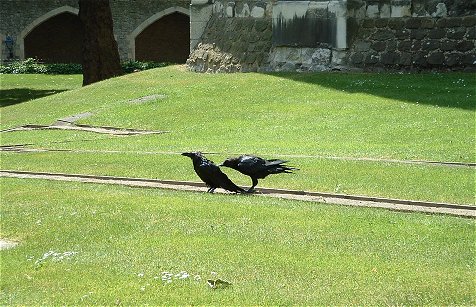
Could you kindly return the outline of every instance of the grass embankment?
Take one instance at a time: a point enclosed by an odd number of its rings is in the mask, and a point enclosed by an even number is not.
[[[218,153],[209,157],[217,162],[232,154],[251,153],[270,158],[278,156],[288,159],[301,170],[293,176],[282,175],[266,178],[259,186],[298,189],[458,203],[474,204],[474,168],[453,168],[435,165],[413,165],[380,161],[354,161],[359,158],[475,162],[474,77],[470,74],[348,74],[332,73],[310,74],[196,74],[187,72],[178,67],[166,67],[116,78],[78,89],[2,108],[2,128],[12,127],[28,123],[51,124],[57,119],[84,112],[93,112],[93,116],[79,121],[86,124],[141,129],[168,130],[166,134],[149,136],[115,137],[90,133],[55,131],[39,131],[2,133],[2,144],[30,144],[35,148],[76,150],[84,153],[2,153],[2,168],[42,171],[56,171],[89,174],[153,177],[165,179],[197,180],[187,160],[171,153],[193,150]],[[17,76],[4,75],[2,84],[8,88],[18,87]],[[227,171],[240,184],[249,185],[249,178]],[[157,94],[157,99],[142,103],[135,103],[130,100]]]
[[[2,252],[1,305],[117,305],[342,305],[475,305],[474,276],[475,272],[474,221],[456,217],[401,213],[367,208],[353,208],[241,195],[217,195],[87,184],[2,178],[2,235],[21,242],[18,247]],[[233,283],[230,288],[211,290],[206,283],[207,278],[220,278]],[[164,271],[174,275],[170,280]]]

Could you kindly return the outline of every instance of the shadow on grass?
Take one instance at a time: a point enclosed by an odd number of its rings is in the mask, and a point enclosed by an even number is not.
[[[322,86],[349,93],[361,93],[423,105],[430,105],[449,108],[456,108],[468,110],[476,110],[476,79],[474,74],[466,73],[342,73],[338,72],[332,73],[326,72],[324,73],[268,73],[270,75],[296,81]]]
[[[5,107],[11,105],[18,104],[27,101],[51,95],[62,92],[67,90],[40,90],[25,88],[15,88],[17,89],[0,90],[0,107]]]

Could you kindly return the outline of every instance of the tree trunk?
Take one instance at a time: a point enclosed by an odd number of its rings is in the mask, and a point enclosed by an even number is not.
[[[79,0],[79,17],[82,25],[84,37],[82,57],[83,73],[83,86],[122,74],[118,49],[113,33],[113,23],[109,0]]]

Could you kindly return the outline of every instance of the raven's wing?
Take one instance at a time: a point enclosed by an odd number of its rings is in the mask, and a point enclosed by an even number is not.
[[[197,175],[199,173],[200,178],[210,186],[216,188],[220,187],[226,190],[234,192],[245,192],[243,189],[235,185],[226,175],[226,174],[221,171],[219,167],[214,164],[208,163],[203,161],[198,167]]]
[[[242,173],[249,176],[252,176],[265,170],[266,168],[266,160],[259,157],[253,156],[240,156],[240,161],[237,166],[238,166],[238,170]]]

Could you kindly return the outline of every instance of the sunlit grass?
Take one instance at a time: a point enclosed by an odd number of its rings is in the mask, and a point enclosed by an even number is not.
[[[5,305],[144,305],[351,305],[475,305],[474,220],[455,217],[402,213],[366,208],[354,208],[242,195],[219,195],[74,183],[66,183],[2,178],[1,237],[18,240],[20,244],[16,248],[2,251],[0,304]],[[230,288],[212,290],[205,282],[209,279],[221,278],[232,283]],[[179,275],[168,282],[161,277],[168,273]],[[180,278],[185,270],[190,278]]]
[[[57,171],[104,175],[125,175],[166,179],[197,179],[189,164],[181,157],[170,153],[198,150],[217,154],[209,157],[218,162],[230,155],[249,153],[269,158],[280,157],[290,160],[300,171],[292,176],[269,176],[260,186],[458,203],[474,204],[475,168],[454,168],[396,163],[345,160],[349,158],[475,162],[475,122],[474,75],[461,73],[431,74],[367,74],[363,73],[265,74],[199,74],[187,72],[179,65],[127,75],[80,88],[80,76],[68,76],[69,80],[59,80],[58,89],[68,87],[77,89],[2,108],[2,127],[12,127],[30,123],[50,124],[58,119],[84,112],[92,112],[93,116],[80,120],[83,124],[169,131],[165,134],[142,136],[121,137],[74,131],[36,131],[1,133],[1,144],[28,144],[32,148],[79,151],[77,152],[21,154],[2,152],[2,169]],[[5,75],[6,88],[25,87],[39,88],[43,79],[46,88],[51,89],[54,76],[19,76]],[[249,178],[226,171],[234,180],[243,185],[249,185]],[[157,94],[156,99],[141,103],[131,102],[136,98]]]

